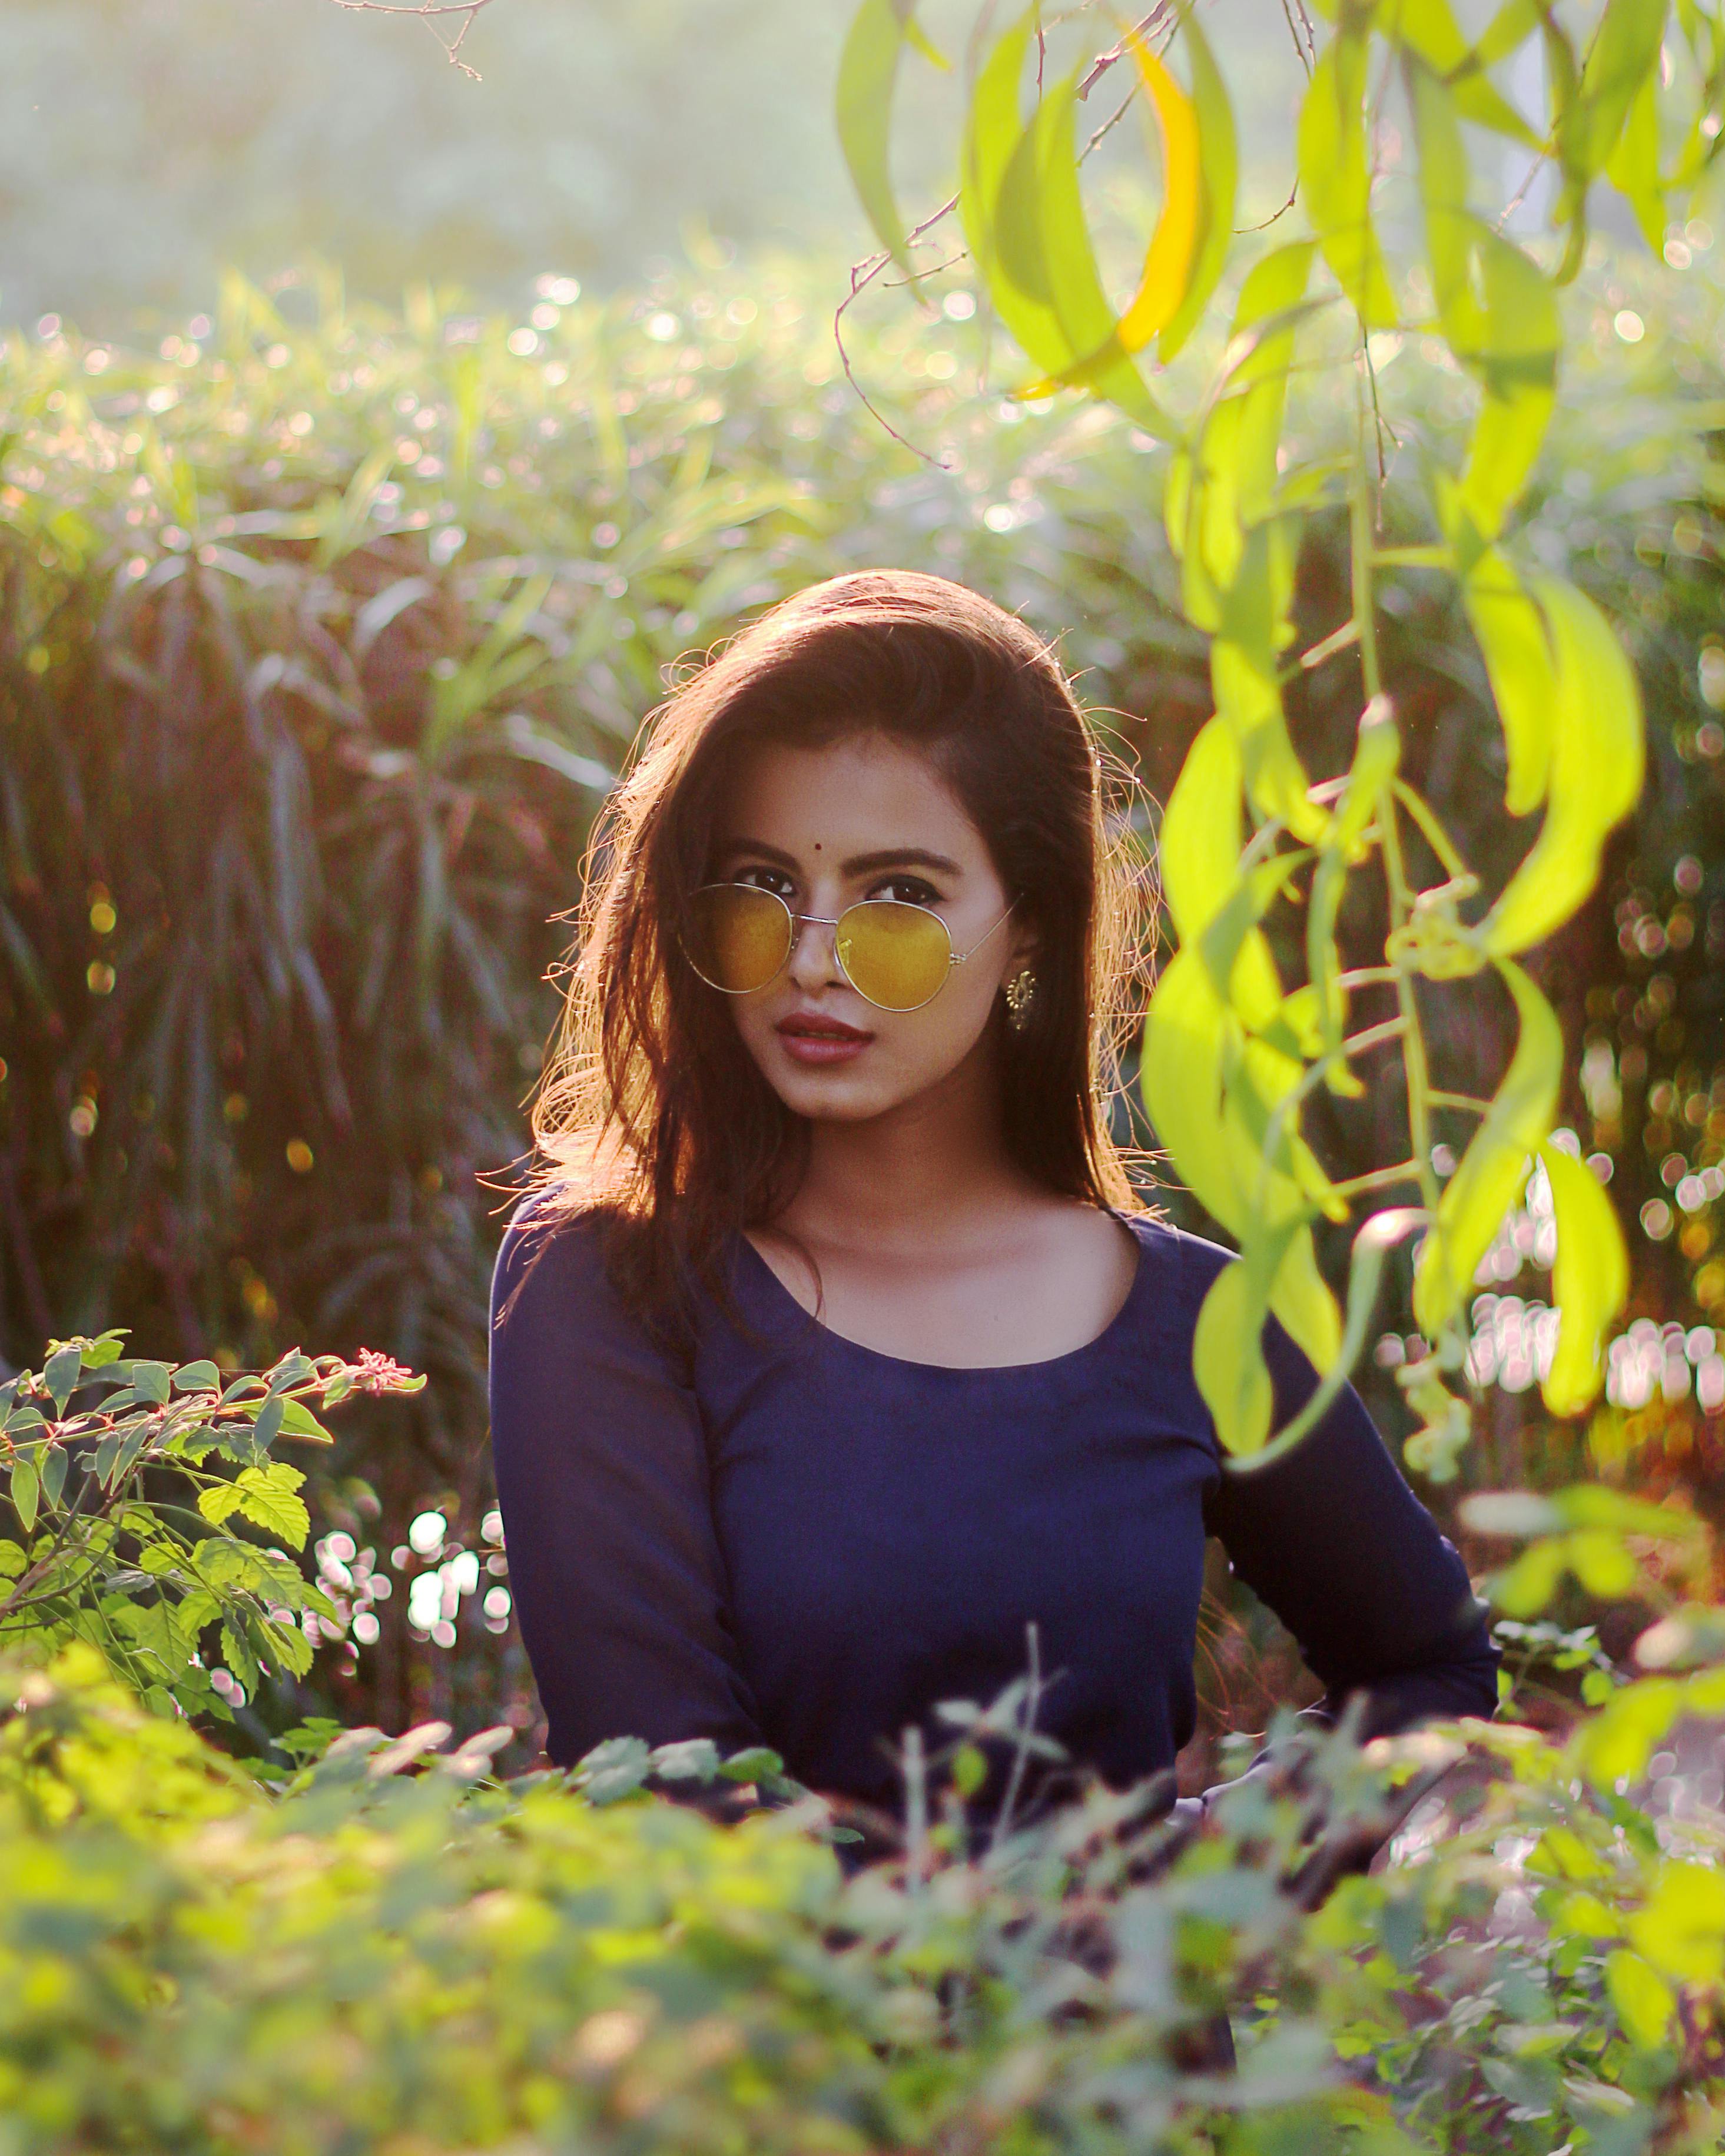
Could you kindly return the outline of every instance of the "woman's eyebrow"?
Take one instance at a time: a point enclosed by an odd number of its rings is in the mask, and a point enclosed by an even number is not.
[[[881,850],[850,858],[843,865],[843,873],[847,876],[860,876],[893,868],[920,867],[956,878],[963,874],[960,865],[946,855],[920,848],[898,848]]]
[[[743,856],[770,862],[793,870],[800,865],[793,855],[767,843],[744,837],[740,837],[723,841],[718,848],[718,858],[727,860]]]

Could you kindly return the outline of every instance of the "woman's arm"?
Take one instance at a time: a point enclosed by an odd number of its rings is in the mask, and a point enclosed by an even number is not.
[[[494,1460],[516,1613],[549,1724],[547,1750],[558,1764],[572,1764],[603,1738],[633,1734],[656,1744],[706,1736],[727,1752],[759,1742],[755,1709],[738,1668],[727,1620],[726,1582],[710,1507],[707,1455],[696,1399],[620,1304],[603,1270],[596,1223],[582,1219],[546,1231],[528,1216],[511,1227],[501,1251],[492,1291],[490,1404]]]
[[[1224,1465],[1221,1481],[1207,1510],[1207,1527],[1223,1541],[1234,1569],[1285,1622],[1327,1692],[1321,1712],[1332,1717],[1353,1693],[1367,1695],[1362,1738],[1392,1733],[1425,1717],[1490,1717],[1496,1709],[1497,1656],[1461,1558],[1403,1481],[1357,1394],[1348,1387],[1311,1434],[1279,1461],[1258,1472]],[[1317,1382],[1309,1361],[1274,1321],[1264,1337],[1280,1426],[1297,1412]]]

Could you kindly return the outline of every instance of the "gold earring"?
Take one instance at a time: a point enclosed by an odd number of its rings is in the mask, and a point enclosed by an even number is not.
[[[1014,1034],[1022,1034],[1027,1023],[1037,983],[1034,971],[1025,966],[1004,983],[1003,991],[1008,1010],[1008,1024]]]

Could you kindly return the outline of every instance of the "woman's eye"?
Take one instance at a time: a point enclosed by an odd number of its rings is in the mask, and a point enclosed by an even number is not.
[[[922,878],[901,875],[886,878],[868,894],[870,898],[891,901],[927,907],[937,905],[940,894]]]
[[[732,877],[732,881],[770,891],[788,901],[793,896],[793,880],[783,870],[764,866],[739,868]]]

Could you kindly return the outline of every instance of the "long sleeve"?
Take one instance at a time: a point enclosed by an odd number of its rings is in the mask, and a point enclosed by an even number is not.
[[[1287,1625],[1307,1665],[1326,1687],[1325,1712],[1334,1715],[1353,1692],[1369,1695],[1363,1735],[1390,1734],[1425,1717],[1490,1717],[1496,1709],[1497,1656],[1461,1558],[1403,1481],[1356,1393],[1347,1388],[1311,1434],[1282,1460],[1256,1473],[1227,1466],[1207,1508],[1207,1526],[1223,1542],[1234,1570]],[[1310,1363],[1273,1321],[1264,1338],[1281,1425],[1309,1398],[1317,1381]]]
[[[633,1734],[655,1744],[706,1736],[727,1752],[759,1742],[756,1711],[738,1667],[727,1614],[727,1585],[711,1512],[707,1455],[694,1395],[621,1306],[604,1272],[594,1223],[580,1219],[544,1233],[529,1221],[511,1226],[499,1256],[492,1295],[490,1408],[494,1460],[517,1614],[549,1724],[547,1751],[557,1763],[572,1764],[603,1738]]]

